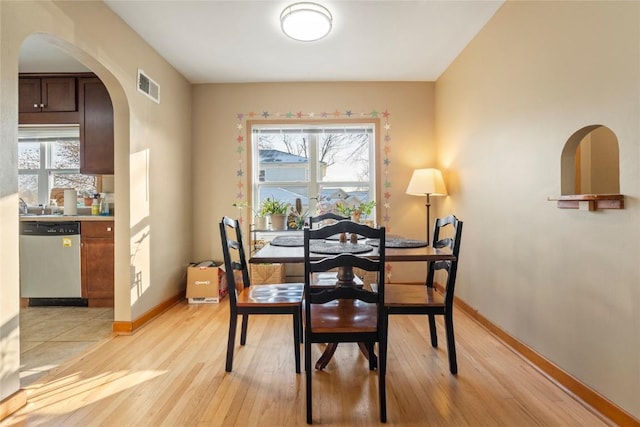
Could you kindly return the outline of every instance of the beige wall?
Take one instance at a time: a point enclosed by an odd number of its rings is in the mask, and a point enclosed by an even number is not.
[[[293,83],[271,84],[219,84],[195,85],[193,91],[193,145],[194,195],[198,207],[194,212],[194,258],[222,260],[221,244],[217,224],[223,215],[237,216],[238,212],[232,205],[236,200],[238,160],[237,145],[237,114],[254,112],[259,115],[267,110],[275,121],[277,112],[283,115],[289,112],[315,113],[316,119],[321,119],[321,112],[342,112],[341,119],[346,117],[343,113],[350,109],[356,117],[361,113],[388,111],[391,137],[389,160],[390,202],[388,232],[426,239],[425,199],[404,194],[413,169],[435,165],[433,114],[433,83]],[[393,281],[421,281],[424,276],[423,265],[393,265],[392,275]],[[383,193],[383,174],[379,172],[378,191]],[[246,171],[248,160],[246,150],[242,157]],[[381,140],[379,159],[383,156],[384,140]],[[383,201],[379,197],[378,210],[383,211]],[[246,190],[248,173],[243,180]]]
[[[457,294],[484,316],[634,416],[640,417],[640,220],[638,201],[640,186],[640,2],[544,2],[508,1],[436,83],[436,126],[440,165],[448,171],[451,194],[449,208],[465,220]],[[577,130],[591,124],[603,124],[617,134],[620,151],[620,190],[625,196],[625,209],[591,212],[558,209],[547,197],[560,195],[560,157],[566,140]]]
[[[18,55],[23,39],[35,33],[58,45],[94,71],[106,84],[114,105],[116,222],[115,321],[131,321],[183,290],[186,267],[191,258],[191,136],[190,117],[191,97],[190,84],[101,2],[13,2],[1,1],[0,6],[0,147],[0,284],[0,346],[2,353],[0,368],[0,401],[19,389],[19,333],[17,317],[19,312],[17,182],[17,121]],[[141,68],[161,85],[162,104],[158,105],[136,91],[136,68]]]

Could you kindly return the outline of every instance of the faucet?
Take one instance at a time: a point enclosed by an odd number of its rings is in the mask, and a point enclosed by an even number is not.
[[[19,198],[19,213],[24,215],[28,214],[28,206],[26,202],[21,198]]]

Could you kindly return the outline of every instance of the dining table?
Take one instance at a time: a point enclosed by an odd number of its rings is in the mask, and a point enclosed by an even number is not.
[[[455,257],[448,248],[434,248],[425,241],[406,238],[395,235],[387,235],[385,247],[385,262],[427,262],[455,260]],[[248,262],[254,264],[275,263],[305,263],[303,236],[278,236],[254,252]],[[345,240],[335,237],[321,241],[310,242],[310,260],[319,260],[329,256],[341,253],[354,253],[360,256],[372,259],[378,259],[378,246],[376,241],[362,240],[355,238]],[[354,273],[349,269],[341,269],[337,274],[335,286],[353,285]],[[336,343],[327,347],[315,365],[316,369],[323,369],[331,359],[337,347]],[[360,348],[366,357],[376,359],[375,354],[369,354],[364,345],[360,343]]]

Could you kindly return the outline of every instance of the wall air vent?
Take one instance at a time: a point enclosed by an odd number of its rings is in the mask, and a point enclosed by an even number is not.
[[[144,71],[138,68],[137,85],[138,91],[144,94],[148,97],[154,101],[159,104],[160,102],[160,86],[156,82],[146,75]]]

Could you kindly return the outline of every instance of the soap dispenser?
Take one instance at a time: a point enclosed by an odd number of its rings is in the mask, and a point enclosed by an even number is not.
[[[93,201],[91,207],[91,215],[99,215],[100,213],[100,207],[98,198],[98,194],[96,193],[94,196]]]

